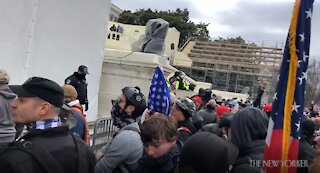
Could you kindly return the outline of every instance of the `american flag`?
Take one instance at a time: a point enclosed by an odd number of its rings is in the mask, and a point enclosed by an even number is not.
[[[158,66],[156,69],[152,79],[149,93],[148,100],[148,108],[152,110],[153,111],[161,113],[167,115],[169,115],[170,111],[170,92],[167,85],[163,72],[162,68]]]
[[[296,0],[284,52],[279,74],[277,88],[274,97],[272,115],[269,121],[268,131],[264,153],[264,161],[275,160],[281,161],[298,160],[298,148],[300,136],[300,129],[303,113],[305,88],[307,77],[307,71],[309,55],[311,22],[313,7],[313,0]],[[267,173],[278,173],[280,172],[285,173],[289,172],[292,173],[296,172],[296,167],[284,167],[280,164],[275,167],[268,167],[264,165],[263,170]]]

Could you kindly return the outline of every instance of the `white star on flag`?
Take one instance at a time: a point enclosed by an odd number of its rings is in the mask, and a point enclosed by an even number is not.
[[[304,12],[307,14],[306,18],[310,18],[311,20],[312,16],[312,12],[310,8],[309,10]]]
[[[299,85],[302,85],[303,79],[302,77],[298,77],[299,83]]]
[[[277,91],[274,95],[273,100],[277,100],[278,99],[277,96]]]
[[[300,106],[299,104],[298,106],[294,100],[294,104],[292,106],[292,111],[296,111],[296,113],[298,113],[298,109]]]
[[[306,59],[310,57],[304,53],[306,52],[303,52],[303,61],[306,62],[308,60]]]
[[[294,124],[297,126],[297,133],[300,129],[300,122]]]
[[[304,42],[305,39],[304,34],[304,33],[300,34],[299,33],[300,41],[300,42]]]
[[[299,69],[300,66],[300,62],[301,64],[302,60],[298,60],[297,63]]]
[[[306,80],[307,80],[307,72],[302,72],[302,76],[303,74],[302,78]]]

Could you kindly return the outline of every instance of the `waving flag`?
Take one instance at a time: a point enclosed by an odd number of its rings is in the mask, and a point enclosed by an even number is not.
[[[288,173],[286,172],[295,173],[296,171],[296,166],[287,164],[282,164],[298,160],[298,148],[300,136],[300,125],[302,120],[304,103],[305,88],[307,77],[307,72],[310,43],[310,32],[313,7],[313,0],[296,0],[289,30],[288,36],[285,47],[282,62],[278,79],[277,89],[274,98],[272,114],[269,124],[264,154],[263,170],[267,173]],[[279,161],[279,164],[270,166],[265,164],[269,161],[275,161],[273,160]]]
[[[165,77],[164,77],[162,69],[158,66],[156,69],[152,79],[149,93],[148,100],[148,108],[149,108],[154,111],[157,112],[167,115],[169,115],[170,111],[170,92],[166,83]]]

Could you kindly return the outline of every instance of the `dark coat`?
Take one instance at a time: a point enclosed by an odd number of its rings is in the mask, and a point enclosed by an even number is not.
[[[78,94],[78,95],[77,99],[79,100],[81,105],[88,103],[87,92],[87,85],[86,79],[84,75],[81,75],[76,72],[74,72],[73,75],[70,76],[65,79],[65,84],[72,85],[76,90]]]
[[[301,138],[299,142],[299,147],[298,160],[307,160],[309,165],[311,164],[311,163],[314,159],[316,155],[316,150],[312,147],[311,143],[315,129],[315,125],[312,121],[308,120],[304,120],[306,121],[303,121],[301,127]],[[297,173],[308,173],[308,167],[300,167],[298,168],[297,169]]]
[[[76,146],[71,135],[68,132],[68,127],[58,127],[42,130],[35,130],[29,133],[22,138],[26,141],[31,142],[35,146],[42,146],[45,151],[47,151],[62,169],[66,173],[75,173],[80,172],[77,170],[78,166],[78,153],[76,149]],[[13,148],[18,145],[18,142],[12,145],[0,158],[0,164],[1,172],[10,173],[44,173],[46,172],[43,166],[30,154],[22,150]],[[85,148],[87,158],[83,158],[83,161],[88,165],[84,165],[88,168],[88,173],[94,172],[95,160],[94,154],[92,152],[89,148]]]
[[[197,130],[195,126],[193,124],[189,119],[186,119],[186,120],[178,122],[178,128],[179,132],[178,139],[179,140],[183,143],[185,143],[188,138],[197,132]]]
[[[173,147],[168,153],[161,157],[157,159],[153,159],[145,155],[139,160],[137,170],[136,168],[135,173],[172,173],[174,172],[177,165],[181,150],[182,146],[182,143],[178,141],[176,145],[173,146]]]
[[[210,108],[206,107],[208,108],[203,109],[198,112],[199,114],[203,119],[203,125],[209,124],[212,123],[216,123],[217,119],[216,121],[216,115],[215,110],[214,108]]]
[[[250,165],[250,160],[258,160],[262,161],[263,159],[264,148],[265,142],[264,140],[259,140],[251,143],[246,146],[239,149],[239,156],[236,161],[231,172],[232,173],[260,173],[261,169],[260,167],[254,167]]]
[[[231,122],[231,142],[237,146],[239,150],[239,155],[237,159],[233,169],[232,168],[232,173],[260,173],[261,168],[257,167],[250,167],[249,159],[256,160],[263,160],[264,147],[265,143],[265,138],[267,134],[268,118],[266,114],[261,110],[257,108],[252,107],[248,107],[241,110],[235,114]]]
[[[253,106],[256,107],[260,108],[262,95],[264,94],[264,90],[260,87],[258,91],[257,97],[256,98],[253,103]]]

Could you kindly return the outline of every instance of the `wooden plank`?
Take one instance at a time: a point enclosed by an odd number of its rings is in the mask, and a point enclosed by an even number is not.
[[[209,46],[199,45],[195,45],[194,48],[195,49],[213,50],[226,51],[241,52],[241,51],[255,53],[259,53],[272,54],[281,55],[282,57],[282,51],[275,51],[275,52],[271,50],[269,51],[264,51],[259,49],[259,50],[250,49],[242,48],[233,48],[225,47]]]
[[[280,63],[280,60],[278,59],[272,59],[274,60],[260,58],[254,57],[250,58],[246,57],[228,56],[216,55],[203,54],[193,53],[189,53],[189,58],[196,58],[201,59],[205,58],[218,59],[218,58],[231,60],[238,60],[249,62],[268,62],[278,64]],[[239,61],[235,61],[237,62]]]
[[[259,64],[252,64],[240,62],[228,61],[215,60],[209,59],[199,59],[193,58],[192,61],[195,62],[209,63],[216,64],[228,65],[241,67],[256,68],[261,69],[259,68],[268,69],[279,69],[279,66],[271,66]]]
[[[236,52],[238,53],[234,52],[229,52],[217,51],[207,50],[197,49],[193,49],[192,48],[191,53],[195,53],[210,54],[227,55],[231,55],[229,56],[235,55],[249,57],[260,57],[267,58],[278,59],[282,59],[282,57],[272,56],[263,55],[253,54],[242,53]]]
[[[218,69],[203,67],[196,67],[194,66],[188,67],[177,65],[176,66],[176,67],[187,68],[189,68],[197,70],[204,70],[202,71],[206,70],[219,72],[226,73],[235,73],[245,75],[252,76],[263,77],[267,77],[271,78],[272,76],[272,74],[256,73],[248,72],[238,71],[230,70]]]
[[[204,42],[198,41],[197,40],[196,45],[212,45],[224,47],[242,47],[250,49],[269,49],[282,50],[282,48],[274,47],[257,46],[251,45],[240,43],[236,44],[238,43],[230,43],[224,42],[226,43],[216,42]]]

